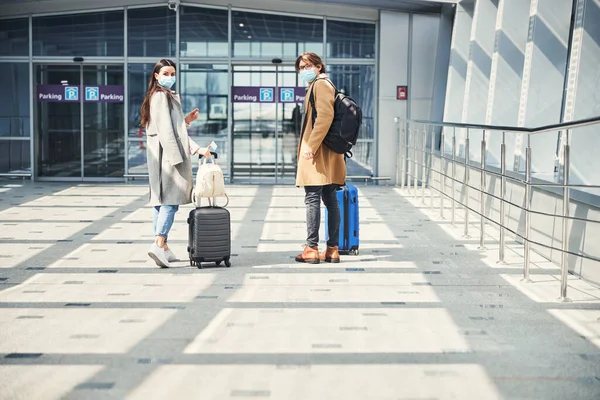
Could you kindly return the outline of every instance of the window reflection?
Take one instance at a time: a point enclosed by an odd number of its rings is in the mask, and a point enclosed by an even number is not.
[[[155,7],[144,9],[133,9],[128,12],[128,50],[129,56],[147,56],[166,57],[175,55],[176,19],[176,13],[170,10],[166,7]]]
[[[359,143],[352,149],[353,157],[347,160],[348,176],[358,176],[371,175],[373,168],[373,154],[374,128],[374,106],[375,102],[374,91],[374,83],[375,67],[371,65],[328,65],[328,73],[338,90],[353,98],[361,108],[362,112],[362,124],[359,136]]]
[[[187,6],[180,8],[180,32],[181,42],[180,49],[182,57],[228,57],[228,10],[209,9]]]
[[[293,58],[306,51],[311,51],[319,54],[323,52],[323,23],[322,19],[305,18],[234,11],[232,31],[233,39],[233,57],[270,57]]]
[[[29,20],[26,18],[19,18],[21,19],[2,20],[0,24],[0,56],[29,56]]]
[[[0,86],[0,99],[7,100],[0,109],[0,137],[21,137],[30,135],[30,116],[29,101],[30,97],[29,82],[29,63],[3,63],[3,69],[12,79],[7,79]]]
[[[181,95],[184,112],[189,112],[195,108],[199,108],[199,118],[188,130],[189,135],[212,135],[227,136],[228,88],[228,70],[227,65],[197,64],[182,64],[179,73],[179,78],[181,86]]]
[[[363,117],[363,123],[359,137],[359,139],[373,139],[374,137],[374,85],[374,74],[375,70],[374,66],[368,65],[328,65],[328,73],[336,87],[347,95],[353,98],[362,109]]]
[[[124,11],[112,11],[104,12],[38,17],[33,18],[33,55],[38,56],[124,56]]]
[[[154,65],[154,64],[147,63],[145,64],[129,64],[128,69],[128,137],[138,137],[143,138],[143,131],[140,125],[141,121],[141,117],[140,113],[142,103],[146,94],[148,84]]]
[[[327,20],[327,56],[333,58],[375,58],[375,24]]]

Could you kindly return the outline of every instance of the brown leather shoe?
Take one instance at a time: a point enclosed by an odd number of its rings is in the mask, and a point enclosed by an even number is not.
[[[319,264],[320,262],[318,246],[312,247],[305,245],[304,247],[304,251],[300,254],[296,256],[295,261],[298,262],[313,264]]]
[[[338,246],[330,247],[328,246],[326,250],[320,254],[320,260],[323,261],[333,263],[340,263],[340,259]]]

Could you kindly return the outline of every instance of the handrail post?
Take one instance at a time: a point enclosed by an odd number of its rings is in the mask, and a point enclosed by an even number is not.
[[[416,200],[418,194],[417,189],[418,169],[417,146],[417,138],[419,130],[418,129],[418,124],[415,130],[415,134],[413,136],[413,188],[414,190],[413,195],[413,199]]]
[[[564,302],[570,302],[570,300],[567,296],[568,274],[568,259],[569,217],[569,210],[570,194],[569,183],[570,161],[570,147],[569,142],[570,130],[566,129],[565,132],[565,139],[563,142],[563,207],[562,218],[563,222],[562,227],[562,246],[561,269],[561,285],[559,301]]]
[[[407,151],[408,141],[408,121],[404,121],[404,128],[402,131],[402,175],[400,176],[401,182],[400,189],[404,190],[406,182],[406,176],[408,173],[408,155]]]
[[[469,179],[470,175],[469,156],[470,148],[469,144],[470,140],[469,135],[469,128],[467,128],[465,143],[465,161],[464,166],[465,170],[464,174],[465,196],[465,207],[464,230],[463,238],[470,238],[469,231]]]
[[[424,126],[422,144],[422,152],[421,175],[421,202],[424,206],[425,202],[425,196],[426,174],[426,164],[427,158],[426,154],[427,136],[427,126],[425,123]]]
[[[430,210],[434,209],[433,208],[434,196],[433,184],[434,160],[434,153],[435,131],[435,126],[432,126],[431,132],[430,145],[430,151],[429,174],[429,181],[430,203]]]
[[[525,193],[525,228],[524,259],[524,276],[521,281],[525,283],[531,283],[530,274],[530,267],[531,259],[530,261],[531,251],[530,237],[531,231],[531,199],[532,195],[531,190],[531,149],[530,144],[531,138],[530,134],[527,134],[526,161]]]
[[[455,227],[455,209],[456,205],[455,194],[456,169],[456,130],[454,127],[453,131],[452,144],[452,174],[451,189],[452,193],[451,197],[452,201],[451,208],[451,226]]]
[[[444,198],[446,182],[445,179],[445,134],[442,128],[441,136],[440,159],[440,213],[439,218],[444,220]]]
[[[397,148],[396,171],[396,176],[395,185],[399,187],[400,179],[400,175],[402,158],[401,145],[401,123],[399,118],[395,116],[394,121],[395,125],[396,123],[397,137]]]
[[[486,163],[487,144],[486,143],[486,132],[484,129],[483,134],[483,139],[481,143],[481,160],[480,183],[480,241],[479,250],[485,250],[485,227],[486,223],[485,216],[485,197],[486,175],[485,171]]]
[[[502,134],[502,142],[500,151],[501,173],[500,194],[501,198],[500,205],[500,225],[499,252],[499,258],[498,263],[502,264],[506,264],[505,261],[505,208],[506,186],[506,134],[504,131]]]

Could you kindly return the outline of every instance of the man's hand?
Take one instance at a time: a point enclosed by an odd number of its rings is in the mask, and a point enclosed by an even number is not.
[[[304,146],[303,153],[305,159],[308,160],[313,159],[315,155],[315,154],[308,146]]]
[[[194,121],[199,117],[199,110],[200,109],[196,108],[194,110],[187,114],[187,115],[185,118],[185,120],[186,124],[190,124]]]

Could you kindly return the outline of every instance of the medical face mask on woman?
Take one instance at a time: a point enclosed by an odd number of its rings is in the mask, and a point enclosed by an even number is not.
[[[174,85],[176,81],[176,77],[174,76],[165,76],[163,75],[158,78],[158,83],[163,87],[169,89]]]
[[[307,70],[303,69],[299,74],[301,79],[308,83],[312,82],[316,77],[316,74],[313,69],[309,69]]]

